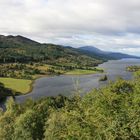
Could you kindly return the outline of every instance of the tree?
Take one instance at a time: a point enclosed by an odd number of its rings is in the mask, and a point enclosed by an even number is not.
[[[38,112],[37,114],[34,110],[28,110],[23,114],[22,114],[16,119],[15,126],[14,136],[14,140],[21,140],[19,139],[23,140],[21,139],[30,140],[39,140],[37,139],[41,140],[40,127],[41,127],[40,124],[41,121],[38,116]]]

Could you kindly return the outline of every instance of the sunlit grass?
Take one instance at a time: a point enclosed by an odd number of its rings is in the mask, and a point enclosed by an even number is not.
[[[0,83],[3,83],[5,87],[17,92],[19,92],[23,94],[24,94],[30,91],[30,86],[32,82],[31,80],[18,79],[10,78],[0,78]]]
[[[70,71],[65,73],[65,74],[74,75],[80,75],[89,74],[93,74],[98,73],[98,71],[92,70],[86,70],[77,69]]]

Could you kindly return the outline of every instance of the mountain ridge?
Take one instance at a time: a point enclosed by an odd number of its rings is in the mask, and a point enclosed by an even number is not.
[[[91,57],[92,53],[96,54],[97,55],[102,55],[102,57],[110,59],[108,58],[112,59],[110,58],[115,59],[130,58],[136,58],[140,59],[140,57],[136,56],[123,53],[118,52],[114,52],[104,51],[97,48],[93,46],[82,46],[84,47],[79,47],[78,49],[88,54],[88,52]]]
[[[65,63],[65,65],[72,63],[73,64],[80,65],[78,64],[82,65],[83,62],[85,66],[86,64],[86,63],[91,66],[93,62],[93,66],[97,65],[104,62],[105,61],[113,59],[132,58],[140,58],[140,57],[134,56],[133,56],[126,54],[114,52],[106,52],[92,46],[86,46],[78,48],[76,48],[65,46],[52,44],[42,43],[35,41],[23,36],[19,35],[15,36],[11,35],[6,36],[2,35],[0,35],[0,50],[1,48],[0,57],[0,62],[27,62],[31,61],[38,62],[43,62],[56,64]]]

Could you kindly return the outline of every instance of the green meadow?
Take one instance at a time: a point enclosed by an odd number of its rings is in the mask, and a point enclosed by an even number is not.
[[[89,74],[95,74],[101,72],[103,72],[103,70],[99,69],[96,68],[96,69],[91,70],[93,69],[88,70],[78,69],[77,69],[66,72],[65,74],[72,75],[82,75],[86,74],[84,75]]]
[[[29,92],[31,87],[30,88],[32,81],[30,80],[21,79],[7,78],[0,78],[0,83],[3,83],[5,87],[11,89],[13,91],[18,92],[24,94]]]

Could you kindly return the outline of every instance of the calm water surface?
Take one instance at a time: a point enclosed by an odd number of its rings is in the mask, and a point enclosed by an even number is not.
[[[33,91],[30,93],[26,95],[17,96],[16,99],[17,102],[22,102],[29,98],[31,98],[35,100],[41,98],[41,97],[52,96],[56,96],[60,94],[67,96],[69,96],[73,94],[78,90],[82,94],[84,94],[88,92],[94,88],[98,88],[101,86],[105,85],[107,82],[99,82],[99,78],[106,73],[106,75],[108,75],[109,80],[114,80],[118,77],[121,77],[127,80],[128,80],[132,78],[132,73],[126,71],[126,67],[130,65],[140,65],[140,60],[136,59],[123,59],[121,60],[112,60],[99,65],[99,67],[104,69],[105,73],[104,74],[100,74],[82,75],[78,75],[80,76],[74,75],[63,75],[59,76],[47,77],[41,78],[36,80],[34,85],[33,86]]]

